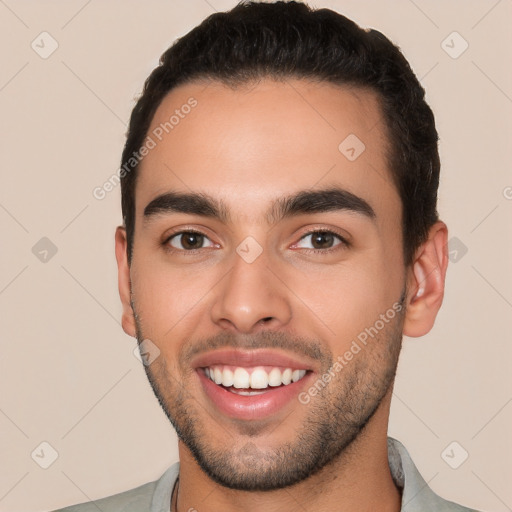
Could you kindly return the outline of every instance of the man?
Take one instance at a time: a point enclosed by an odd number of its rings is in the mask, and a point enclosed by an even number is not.
[[[469,511],[437,496],[426,485],[402,444],[386,437],[390,403],[403,334],[414,337],[429,333],[442,302],[447,261],[447,229],[435,211],[440,168],[435,123],[423,90],[400,51],[378,31],[361,29],[345,17],[326,9],[314,11],[302,3],[242,3],[229,12],[215,14],[178,41],[161,58],[132,114],[121,166],[123,225],[115,233],[124,331],[138,339],[148,378],[160,403],[178,433],[180,460],[157,481],[94,503],[70,507],[66,511],[296,511]]]

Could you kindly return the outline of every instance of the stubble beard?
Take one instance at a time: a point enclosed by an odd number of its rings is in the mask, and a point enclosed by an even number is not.
[[[233,426],[234,431],[248,439],[236,448],[227,432],[225,447],[210,446],[206,427],[221,428],[210,417],[187,390],[186,379],[192,377],[190,368],[181,368],[179,378],[170,374],[165,357],[159,357],[145,369],[150,384],[162,408],[175,429],[179,438],[192,454],[200,467],[212,480],[228,488],[247,491],[272,491],[297,484],[341,458],[351,444],[357,439],[376,412],[393,385],[401,347],[404,312],[404,307],[350,362],[339,371],[334,379],[306,405],[298,404],[309,409],[303,424],[298,431],[292,431],[290,440],[275,449],[265,449],[256,445],[260,426],[249,423]],[[294,352],[298,346],[304,347],[301,353],[314,351],[321,362],[319,377],[333,368],[333,355],[321,343],[294,339],[282,333],[263,331],[251,337],[251,347],[241,345],[230,336],[217,336],[204,341],[201,345],[215,348],[221,346],[247,348],[280,346]],[[139,316],[135,315],[139,345],[144,339]]]

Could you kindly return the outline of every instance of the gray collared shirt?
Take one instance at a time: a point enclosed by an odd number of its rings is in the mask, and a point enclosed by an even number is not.
[[[461,506],[440,497],[431,490],[418,471],[404,446],[400,442],[388,437],[388,451],[389,463],[393,479],[398,487],[402,489],[402,512],[478,512],[473,509]],[[172,492],[179,473],[179,462],[173,465],[157,480],[128,491],[95,501],[65,508],[54,512],[118,512],[169,512]]]

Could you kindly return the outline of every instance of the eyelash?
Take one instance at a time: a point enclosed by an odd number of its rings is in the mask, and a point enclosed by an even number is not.
[[[318,254],[327,254],[336,251],[350,248],[351,245],[346,238],[336,231],[331,229],[314,229],[303,234],[300,238],[298,243],[308,236],[319,233],[323,233],[333,235],[339,239],[340,243],[332,247],[325,249],[302,249],[309,253]],[[191,229],[186,229],[171,234],[162,244],[167,252],[172,253],[178,252],[184,254],[195,255],[199,251],[210,248],[203,248],[186,250],[182,249],[177,249],[171,246],[169,242],[174,238],[181,235],[191,233],[204,236],[205,238],[209,239],[207,235],[199,230]]]

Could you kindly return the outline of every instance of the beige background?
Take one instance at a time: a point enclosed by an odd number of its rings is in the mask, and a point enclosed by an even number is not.
[[[0,511],[42,511],[119,492],[159,477],[177,458],[175,434],[153,396],[140,363],[132,354],[136,343],[121,331],[113,242],[114,228],[121,220],[119,186],[100,202],[91,193],[116,171],[134,98],[165,48],[212,12],[234,6],[233,0],[149,1],[76,0],[60,1],[0,0],[0,35],[1,181],[0,198],[1,248],[0,301],[2,341],[0,383]],[[405,443],[426,480],[440,494],[475,508],[499,512],[512,508],[512,385],[510,377],[512,310],[512,239],[509,220],[512,211],[511,138],[512,134],[511,0],[405,1],[316,1],[311,5],[331,7],[365,25],[376,27],[400,45],[424,84],[439,126],[443,164],[439,211],[449,226],[455,263],[450,264],[445,303],[433,331],[422,339],[407,339],[399,369],[389,433]],[[455,470],[440,455],[453,440],[460,444],[450,453],[452,465],[467,451],[470,457]],[[42,254],[32,248],[45,236],[58,248],[55,256]],[[59,43],[56,51],[45,60],[31,47],[52,49],[44,30]],[[51,462],[52,449],[40,444],[47,441],[59,456],[46,470],[38,465]],[[451,32],[457,31],[470,46],[455,59],[464,42]]]

